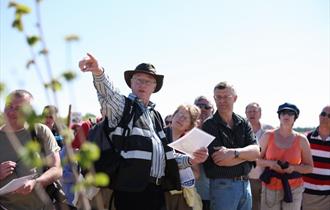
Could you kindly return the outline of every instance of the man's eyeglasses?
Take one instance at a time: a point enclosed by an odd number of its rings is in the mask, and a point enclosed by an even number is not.
[[[210,105],[206,104],[197,104],[195,105],[201,109],[205,109],[208,110],[212,108]]]
[[[330,120],[330,113],[327,113],[323,111],[320,113],[320,116],[325,117],[327,116]]]
[[[222,99],[226,101],[233,97],[233,95],[229,95],[223,96],[216,95],[214,96],[215,100],[221,101],[220,100]]]
[[[142,85],[144,84],[145,85],[149,86],[156,83],[156,81],[147,80],[136,78],[132,78],[132,80],[134,80],[137,84]]]
[[[283,115],[287,115],[286,114],[290,116],[294,116],[295,114],[295,112],[290,110],[284,110],[279,114]]]

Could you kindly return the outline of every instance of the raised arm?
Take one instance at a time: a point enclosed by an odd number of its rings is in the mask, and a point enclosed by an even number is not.
[[[79,63],[79,67],[82,72],[92,72],[94,85],[97,91],[98,99],[101,106],[101,112],[108,117],[109,123],[109,127],[116,127],[119,122],[122,116],[125,104],[125,97],[119,93],[119,91],[115,88],[113,84],[105,74],[103,69],[100,65],[96,58],[91,55],[92,54],[87,53],[87,57],[83,58]]]
[[[85,57],[80,61],[79,62],[79,68],[80,68],[82,72],[92,72],[94,76],[95,75],[97,76],[102,74],[103,73],[103,69],[102,68],[99,64],[96,58],[95,58],[89,53],[88,52],[86,57]]]

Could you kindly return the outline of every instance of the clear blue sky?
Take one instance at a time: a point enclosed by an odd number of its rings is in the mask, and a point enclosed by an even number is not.
[[[78,73],[78,79],[71,85],[64,84],[64,89],[59,95],[61,115],[65,115],[68,109],[68,104],[72,103],[74,111],[99,113],[99,106],[91,75],[78,72],[77,62],[88,52],[96,56],[121,92],[126,95],[130,92],[124,81],[123,72],[128,69],[134,69],[136,65],[142,62],[149,62],[155,65],[158,72],[165,75],[164,85],[161,91],[151,96],[157,108],[164,116],[172,112],[181,103],[192,103],[196,96],[205,95],[211,98],[215,84],[221,81],[227,81],[235,85],[238,95],[234,111],[244,116],[245,105],[256,100],[263,108],[262,121],[277,126],[279,123],[276,112],[278,105],[286,101],[294,103],[301,109],[301,115],[294,126],[317,126],[318,116],[323,106],[330,104],[329,35],[329,0],[232,0],[178,0],[162,1],[158,0],[120,1],[98,0],[89,1],[67,0],[44,0],[41,4],[42,22],[46,40],[50,53],[51,64],[54,75],[58,75],[69,67]],[[37,110],[41,111],[44,105],[53,102],[47,101],[34,68],[26,70],[25,66],[30,54],[22,34],[10,27],[14,17],[14,9],[7,9],[8,1],[2,0],[0,14],[0,81],[6,83],[8,92],[14,89],[23,88],[30,90],[35,96]],[[81,40],[71,46],[71,58],[68,62],[64,37],[69,34],[78,34]],[[35,33],[35,12],[23,18],[28,34]],[[34,10],[34,0],[18,1],[27,4]],[[1,96],[1,109],[3,109],[3,96]],[[39,65],[44,66],[42,58]]]

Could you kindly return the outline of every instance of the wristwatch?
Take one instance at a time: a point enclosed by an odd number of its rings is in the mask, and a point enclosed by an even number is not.
[[[240,153],[238,150],[234,150],[234,157],[237,158],[239,157]]]

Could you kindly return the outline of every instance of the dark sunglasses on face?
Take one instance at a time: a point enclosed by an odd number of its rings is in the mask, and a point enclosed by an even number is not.
[[[281,115],[286,115],[286,114],[290,116],[294,116],[295,114],[295,112],[290,110],[283,110],[281,113]]]
[[[196,104],[196,106],[202,109],[204,109],[208,110],[212,108],[212,107],[206,104]]]
[[[323,111],[320,113],[320,116],[325,117],[327,116],[330,120],[330,113],[327,113]]]

